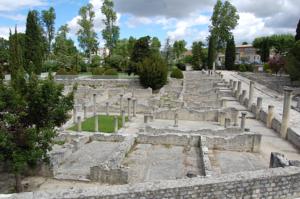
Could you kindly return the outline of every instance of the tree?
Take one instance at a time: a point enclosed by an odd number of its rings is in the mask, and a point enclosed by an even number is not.
[[[18,35],[17,31],[17,27],[16,26],[14,35],[10,34],[12,33],[10,31],[9,44],[9,67],[10,65],[9,72],[11,73],[12,81],[17,77],[17,74],[22,67],[23,70],[23,61],[22,50],[20,44]]]
[[[73,108],[73,93],[66,96],[63,95],[63,86],[57,84],[51,79],[40,81],[36,75],[32,75],[26,82],[24,73],[18,73],[17,81],[23,83],[18,85],[6,84],[0,81],[0,159],[4,162],[9,165],[10,171],[15,175],[16,185],[16,191],[20,192],[23,190],[21,182],[21,177],[28,168],[34,167],[43,162],[47,162],[48,158],[47,152],[51,150],[53,139],[56,134],[55,127],[64,124],[68,118],[68,112]]]
[[[274,49],[276,54],[279,54],[285,56],[293,46],[295,42],[294,37],[292,34],[280,34],[278,35],[276,34],[269,37],[270,43],[270,44]]]
[[[50,54],[51,50],[52,41],[53,41],[55,33],[55,22],[56,16],[55,11],[53,7],[50,7],[49,10],[43,10],[42,13],[42,20],[44,25],[46,29],[46,35],[48,47],[47,52],[48,56]]]
[[[200,40],[199,42],[193,42],[192,49],[192,65],[194,70],[200,70],[202,67],[203,63],[201,58],[202,56],[202,50],[203,44]]]
[[[300,40],[300,19],[297,26],[296,33],[295,40],[298,41]]]
[[[300,41],[297,41],[293,47],[290,51],[287,56],[287,71],[289,74],[292,80],[292,81],[299,80],[300,80]]]
[[[144,59],[150,56],[152,52],[151,51],[150,44],[151,38],[148,36],[144,37],[142,37],[136,41],[130,58],[130,62],[128,70],[128,74],[135,73],[133,74],[137,74],[139,73],[138,68],[138,63],[142,62]]]
[[[268,62],[270,54],[270,50],[271,46],[269,37],[258,37],[260,38],[256,38],[253,42],[253,47],[257,48],[258,49],[258,53],[261,57],[262,62]]]
[[[279,71],[284,68],[285,64],[285,60],[284,57],[279,54],[276,55],[269,59],[269,60],[268,64],[272,72],[278,74]]]
[[[168,69],[166,62],[163,60],[161,56],[155,53],[150,56],[151,57],[146,57],[143,61],[139,63],[139,76],[141,84],[146,88],[150,87],[154,90],[160,89],[161,88],[165,85],[167,81]]]
[[[33,73],[40,74],[42,70],[42,66],[44,54],[44,42],[42,34],[42,29],[39,22],[38,12],[34,10],[33,11],[29,11],[27,18],[25,35],[25,40],[24,57],[25,55],[24,66],[25,70],[29,73]],[[33,68],[28,67],[31,65]]]
[[[5,39],[0,37],[0,67],[1,67],[3,71],[4,70],[4,66],[8,64],[9,56],[9,41]]]
[[[172,65],[173,50],[171,44],[170,38],[167,38],[165,44],[163,51],[163,56],[170,69]]]
[[[78,20],[78,24],[80,28],[77,33],[78,37],[79,45],[84,51],[89,60],[89,63],[91,63],[92,55],[93,52],[96,52],[98,47],[97,36],[96,32],[94,30],[94,24],[95,13],[93,10],[93,5],[90,3],[85,6],[81,7],[80,12],[79,10],[80,19]]]
[[[129,36],[127,49],[128,51],[128,55],[131,56],[133,52],[134,46],[137,40],[135,38],[131,36],[130,38]]]
[[[233,70],[234,68],[235,61],[236,55],[236,51],[234,38],[232,35],[232,38],[228,40],[226,47],[225,58],[225,68],[228,70]]]
[[[214,36],[214,35],[211,34],[208,39],[209,40],[208,45],[208,61],[207,61],[208,63],[207,64],[210,70],[211,68],[212,70],[216,57],[216,49],[215,51],[216,44],[216,40]]]
[[[109,49],[110,54],[109,55],[113,52],[114,47],[115,47],[117,42],[119,38],[120,31],[118,26],[116,24],[117,16],[115,11],[113,10],[114,4],[112,0],[104,0],[101,10],[103,14],[105,17],[105,19],[103,19],[105,26],[104,30],[102,32],[102,36],[103,38],[106,42],[105,46]]]
[[[248,45],[248,42],[245,41],[241,44],[244,45]]]
[[[173,49],[175,57],[177,61],[181,58],[182,54],[187,51],[186,46],[186,41],[182,40],[178,40],[180,41],[175,41],[173,45]]]
[[[151,48],[153,52],[158,53],[160,52],[161,44],[158,38],[157,37],[153,37],[151,41]]]

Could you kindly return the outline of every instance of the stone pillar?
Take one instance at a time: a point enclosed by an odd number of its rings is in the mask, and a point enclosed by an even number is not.
[[[144,123],[147,124],[148,124],[148,118],[149,118],[147,114],[145,114],[144,117]]]
[[[77,110],[78,112],[77,107],[79,106],[75,105],[73,108],[73,123],[76,124],[77,122]]]
[[[81,132],[82,130],[82,125],[81,116],[78,116],[77,119],[77,132]]]
[[[233,112],[233,124],[234,126],[238,126],[239,112],[240,111],[236,110]]]
[[[235,95],[237,99],[241,94],[241,90],[242,82],[240,81],[238,81],[238,84],[236,94]]]
[[[114,132],[117,133],[118,131],[118,116],[114,116]]]
[[[174,117],[174,127],[178,127],[178,113],[176,110]]]
[[[130,115],[131,109],[130,105],[131,99],[131,98],[128,98],[128,120],[131,121],[131,113]]]
[[[234,80],[230,79],[229,88],[232,89],[233,87],[233,81]]]
[[[95,132],[99,132],[99,123],[98,116],[96,115],[94,115],[94,121],[95,125],[94,126],[94,130]]]
[[[244,102],[246,95],[246,90],[243,90],[241,95],[240,98],[240,102],[243,106]]]
[[[225,119],[226,113],[224,111],[220,111],[219,114],[219,120],[218,118],[220,126],[224,126],[225,124]]]
[[[132,100],[133,106],[133,117],[136,117],[136,105],[137,101],[134,97]]]
[[[109,102],[106,102],[106,115],[109,116]]]
[[[123,106],[123,94],[120,94],[120,114],[122,114]]]
[[[246,112],[242,112],[241,125],[242,132],[243,131],[245,131],[246,117],[247,113]]]
[[[122,121],[122,126],[124,129],[125,125],[125,119],[126,119],[125,115],[125,111],[123,109],[121,113]]]
[[[229,118],[225,118],[225,123],[224,127],[226,128],[230,127],[231,120]]]
[[[293,89],[287,87],[285,88],[284,89],[284,97],[283,112],[281,128],[280,133],[282,138],[287,138],[287,131],[289,124],[289,118],[290,114],[291,104],[292,93]]]
[[[221,107],[225,108],[226,106],[226,101],[227,100],[223,99],[221,101]]]
[[[216,69],[216,65],[214,61],[213,63],[213,70],[215,73]]]
[[[269,107],[268,105],[268,111],[267,120],[267,124],[266,124],[268,128],[272,128],[272,121],[274,117],[274,106],[270,105]]]
[[[93,115],[96,115],[96,96],[98,95],[94,94],[93,95]]]
[[[257,98],[256,111],[255,115],[257,120],[261,119],[260,118],[260,112],[262,108],[262,99],[263,98],[259,97]]]
[[[233,85],[232,91],[235,92],[237,85],[237,81],[235,81],[234,80]]]
[[[251,107],[253,102],[254,89],[255,83],[252,81],[250,81],[249,90],[249,98],[248,103],[248,107],[251,111]]]
[[[83,110],[84,114],[83,119],[87,119],[87,106],[84,102],[83,106]]]

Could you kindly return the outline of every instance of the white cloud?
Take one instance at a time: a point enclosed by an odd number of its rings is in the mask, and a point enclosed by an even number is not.
[[[14,33],[15,27],[13,26],[0,26],[0,37],[2,37],[6,39],[10,38],[9,37],[9,31],[11,28],[12,33]],[[17,26],[17,31],[20,33],[24,33],[26,28],[25,26]]]
[[[2,17],[16,21],[24,21],[26,20],[26,16],[21,14],[10,14],[0,13],[1,18]]]
[[[1,0],[0,3],[0,11],[13,11],[24,8],[30,8],[38,6],[43,6],[47,5],[47,2],[44,0],[10,0]]]

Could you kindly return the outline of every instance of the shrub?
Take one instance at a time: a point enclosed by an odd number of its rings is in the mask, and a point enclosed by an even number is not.
[[[182,71],[185,71],[186,69],[186,65],[183,63],[178,63],[177,62],[176,67]]]
[[[263,68],[264,72],[268,72],[270,69],[270,67],[268,63],[265,63],[263,66]]]
[[[300,41],[297,41],[293,48],[292,48],[288,54],[287,59],[287,71],[290,75],[292,81],[299,80],[300,80]]]
[[[240,64],[238,69],[239,69],[240,72],[246,72],[247,70],[246,66],[244,64]]]
[[[177,68],[174,68],[170,76],[173,78],[179,79],[183,79],[183,74],[181,70]]]
[[[104,73],[104,75],[113,76],[117,76],[118,74],[117,70],[115,69],[107,69]]]
[[[96,67],[98,68],[93,68],[92,71],[92,75],[98,75],[99,76],[104,74],[105,70],[105,68],[104,68]]]
[[[165,85],[167,81],[168,69],[167,63],[159,56],[161,55],[155,55],[155,54],[148,57],[146,58],[138,65],[139,69],[140,83],[146,88],[150,87],[154,90],[160,89],[161,88]]]
[[[285,64],[285,61],[283,57],[279,55],[276,55],[270,59],[269,58],[269,62],[268,63],[270,68],[272,72],[277,74],[280,70],[284,68]]]
[[[59,63],[55,60],[46,60],[43,64],[43,71],[46,72],[52,71],[53,73],[53,71],[57,71],[59,67]]]
[[[95,55],[94,57],[93,55],[91,62],[90,67],[94,68],[100,66],[101,64],[101,57],[97,55]]]
[[[56,75],[78,75],[78,72],[74,70],[71,70],[67,71],[66,69],[62,68],[60,68],[56,73]]]

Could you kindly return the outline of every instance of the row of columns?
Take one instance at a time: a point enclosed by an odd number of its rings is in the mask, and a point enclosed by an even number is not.
[[[282,138],[287,138],[287,131],[289,124],[290,111],[291,109],[292,93],[293,89],[287,87],[285,88],[284,89],[284,95],[283,110],[281,126],[280,130],[280,134]],[[234,96],[242,103],[244,102],[246,95],[246,90],[242,90],[242,82],[240,81],[236,81],[230,80],[229,84],[234,93]],[[248,108],[251,112],[252,105],[254,100],[254,93],[255,83],[252,81],[250,81],[249,88]],[[270,105],[268,108],[267,120],[266,124],[268,128],[272,128],[272,121],[274,118],[274,106]],[[257,100],[255,113],[256,119],[260,119],[260,112],[262,109],[262,98],[258,96]],[[247,117],[242,114],[241,127],[243,130],[245,127],[245,118]],[[300,98],[296,106],[300,108]]]

